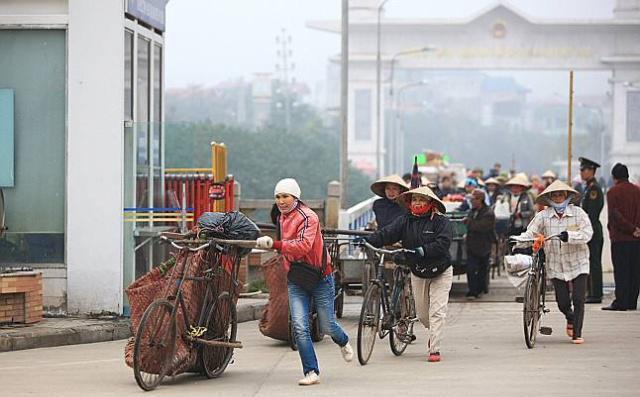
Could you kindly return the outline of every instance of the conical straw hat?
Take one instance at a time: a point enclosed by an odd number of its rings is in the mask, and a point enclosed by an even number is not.
[[[412,194],[417,194],[429,198],[434,202],[438,209],[442,213],[446,213],[446,208],[444,204],[431,189],[425,186],[421,186],[423,187],[416,188],[403,193],[398,199],[399,203],[403,206],[408,209],[410,205],[410,199]]]
[[[484,180],[485,185],[492,184],[501,185],[500,181],[497,179],[493,177],[490,178],[488,178],[485,182]]]
[[[513,185],[517,185],[525,187],[525,188],[529,188],[531,185],[525,173],[520,173],[518,174],[517,174],[504,185],[508,186]]]
[[[405,183],[403,179],[398,175],[391,175],[383,177],[375,182],[371,186],[371,191],[375,194],[379,196],[384,198],[386,197],[385,192],[385,188],[387,183],[392,183],[400,186],[402,192],[406,192],[409,188]]]
[[[551,170],[547,170],[542,174],[542,178],[551,178],[555,179],[557,178],[555,173],[552,171]]]
[[[570,195],[568,196],[574,195],[574,196],[578,194],[578,192],[565,183],[559,180],[557,180],[552,183],[541,193],[539,195],[536,199],[536,203],[547,205],[547,201],[550,197],[550,193],[560,191],[565,191]]]

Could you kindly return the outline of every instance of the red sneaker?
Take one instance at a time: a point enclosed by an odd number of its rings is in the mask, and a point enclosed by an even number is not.
[[[428,358],[428,362],[439,362],[441,361],[441,357],[439,352],[434,352],[436,353],[430,353]]]

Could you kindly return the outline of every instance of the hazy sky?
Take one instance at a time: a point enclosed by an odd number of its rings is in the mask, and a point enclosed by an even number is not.
[[[275,37],[283,27],[292,35],[293,60],[296,64],[295,77],[299,80],[307,82],[313,88],[316,82],[325,79],[328,58],[340,50],[340,36],[313,30],[305,26],[306,21],[314,19],[339,19],[341,0],[170,0],[167,7],[166,62],[166,83],[169,88],[190,85],[213,85],[221,81],[242,77],[249,78],[256,72],[274,72],[276,61],[276,48]],[[602,19],[611,18],[615,0],[511,0],[505,2],[533,17],[543,18]],[[391,17],[410,17],[459,18],[469,16],[497,2],[490,0],[390,0],[386,6],[386,16]],[[593,83],[595,91],[603,92],[606,88],[606,77],[591,77],[587,75],[587,83]],[[560,72],[544,73],[534,74],[531,84],[535,86],[535,80],[546,80],[551,76],[560,76]],[[527,79],[533,75],[524,74]]]

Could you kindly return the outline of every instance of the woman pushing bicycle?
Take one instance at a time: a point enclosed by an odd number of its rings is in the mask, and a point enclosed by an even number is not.
[[[394,258],[398,262],[406,262],[412,271],[411,279],[418,317],[429,333],[428,346],[428,362],[440,362],[440,347],[453,277],[453,272],[449,250],[452,238],[452,230],[449,220],[443,215],[446,211],[445,206],[432,190],[427,187],[420,187],[404,193],[398,198],[400,204],[409,209],[409,212],[399,217],[392,223],[373,234],[365,238],[372,246],[379,247],[402,241],[402,247],[414,250],[416,254],[405,254],[404,258]]]
[[[257,238],[256,247],[268,249],[272,248],[281,252],[284,258],[284,267],[287,272],[289,305],[296,343],[302,363],[304,377],[297,382],[304,386],[320,383],[318,363],[311,338],[311,325],[309,319],[311,300],[313,299],[318,315],[320,327],[323,332],[330,335],[333,341],[340,346],[343,359],[348,362],[353,359],[353,351],[349,343],[349,337],[336,320],[334,309],[335,290],[330,257],[326,252],[317,214],[300,200],[301,190],[294,178],[281,179],[276,185],[274,191],[275,201],[280,214],[276,216],[281,240],[274,241],[269,235]]]
[[[593,230],[588,216],[584,210],[570,203],[577,192],[562,181],[556,180],[541,193],[536,200],[537,204],[549,206],[537,214],[529,224],[526,231],[519,235],[518,239],[533,239],[541,235],[545,236],[560,235],[560,240],[550,240],[545,243],[544,249],[547,273],[554,286],[555,294],[559,310],[564,314],[567,322],[566,332],[574,344],[582,344],[584,340],[582,334],[587,277],[589,273],[589,249],[587,244],[593,235]]]

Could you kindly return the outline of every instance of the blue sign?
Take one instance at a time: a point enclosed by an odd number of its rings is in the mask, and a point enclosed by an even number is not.
[[[0,89],[0,187],[14,187],[14,89]]]
[[[127,13],[163,32],[165,31],[166,12],[165,9],[168,0],[128,0],[127,5]]]

